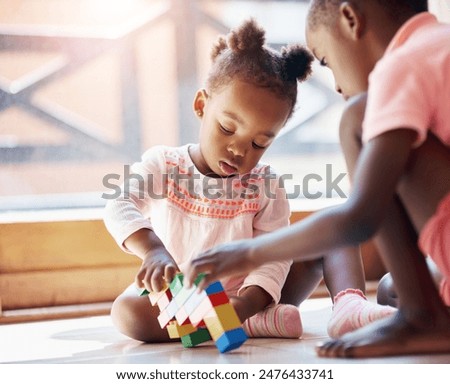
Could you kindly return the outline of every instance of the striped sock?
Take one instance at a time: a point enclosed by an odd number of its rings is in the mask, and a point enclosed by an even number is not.
[[[347,289],[338,293],[334,300],[333,312],[328,324],[327,330],[330,337],[334,338],[338,338],[349,332],[353,331],[375,321],[391,315],[397,311],[394,307],[380,305],[369,301],[360,289]]]
[[[303,330],[299,311],[297,306],[285,304],[280,304],[270,307],[256,314],[244,322],[243,327],[246,333],[250,337],[271,338],[299,338],[302,334]]]

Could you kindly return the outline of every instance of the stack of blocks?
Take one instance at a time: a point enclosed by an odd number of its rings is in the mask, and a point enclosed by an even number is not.
[[[222,284],[218,281],[211,284],[203,291],[198,292],[197,285],[205,275],[199,275],[191,288],[186,288],[183,284],[183,276],[180,272],[165,290],[158,292],[149,292],[145,290],[141,295],[148,294],[152,306],[157,305],[160,311],[158,319],[161,328],[166,328],[170,338],[180,338],[184,347],[193,347],[209,340],[214,340],[216,346],[221,353],[228,352],[241,346],[246,341],[247,336],[242,328],[241,323],[223,288]]]

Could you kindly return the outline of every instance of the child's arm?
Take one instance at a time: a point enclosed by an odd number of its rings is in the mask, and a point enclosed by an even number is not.
[[[138,287],[145,288],[150,291],[160,290],[164,285],[164,278],[170,282],[178,267],[173,258],[166,249],[161,240],[153,231],[152,212],[157,202],[153,196],[164,196],[163,175],[165,171],[166,162],[163,155],[164,147],[154,146],[143,155],[141,162],[134,163],[131,168],[131,172],[120,188],[120,195],[106,204],[104,215],[104,221],[107,228],[122,250],[138,256],[142,261],[142,265],[135,278],[135,282]]]
[[[205,284],[227,275],[247,272],[268,261],[293,259],[298,261],[312,259],[325,255],[334,249],[349,245],[360,244],[373,236],[384,218],[386,210],[393,198],[397,184],[406,166],[416,135],[414,131],[409,129],[398,129],[383,134],[371,140],[363,149],[353,179],[353,190],[347,202],[339,206],[321,211],[290,227],[250,240],[245,240],[229,243],[203,253],[200,258],[193,260],[186,274],[189,281],[200,272],[208,272],[208,277],[202,281]]]
[[[142,228],[128,237],[124,242],[127,249],[142,259],[142,265],[135,278],[135,285],[141,288],[145,288],[149,291],[160,291],[164,286],[165,282],[170,283],[178,270],[177,264],[165,247],[161,241],[152,230],[146,228]]]

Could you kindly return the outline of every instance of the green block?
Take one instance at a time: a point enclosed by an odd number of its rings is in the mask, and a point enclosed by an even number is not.
[[[191,348],[196,346],[204,342],[211,340],[211,336],[209,332],[206,328],[199,328],[197,331],[181,337],[181,341],[183,346],[187,348]]]
[[[206,275],[206,273],[200,273],[195,280],[193,284],[196,286],[198,286],[201,281]]]
[[[169,287],[173,297],[174,297],[180,292],[183,287],[183,274],[179,273],[180,274],[176,274]]]
[[[150,292],[148,290],[144,289],[140,294],[140,296],[145,296],[149,294]]]
[[[169,287],[173,297],[177,296],[177,295],[182,289],[184,285],[183,286],[184,275],[181,273],[177,273],[171,283]],[[200,273],[197,277],[194,282],[194,285],[197,286],[205,276],[205,274],[204,273]]]

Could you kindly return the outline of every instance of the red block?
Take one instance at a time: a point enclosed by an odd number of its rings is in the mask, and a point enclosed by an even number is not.
[[[223,304],[229,303],[229,299],[226,293],[224,291],[222,292],[221,292],[209,295],[208,297],[211,303],[214,307],[216,307]]]

